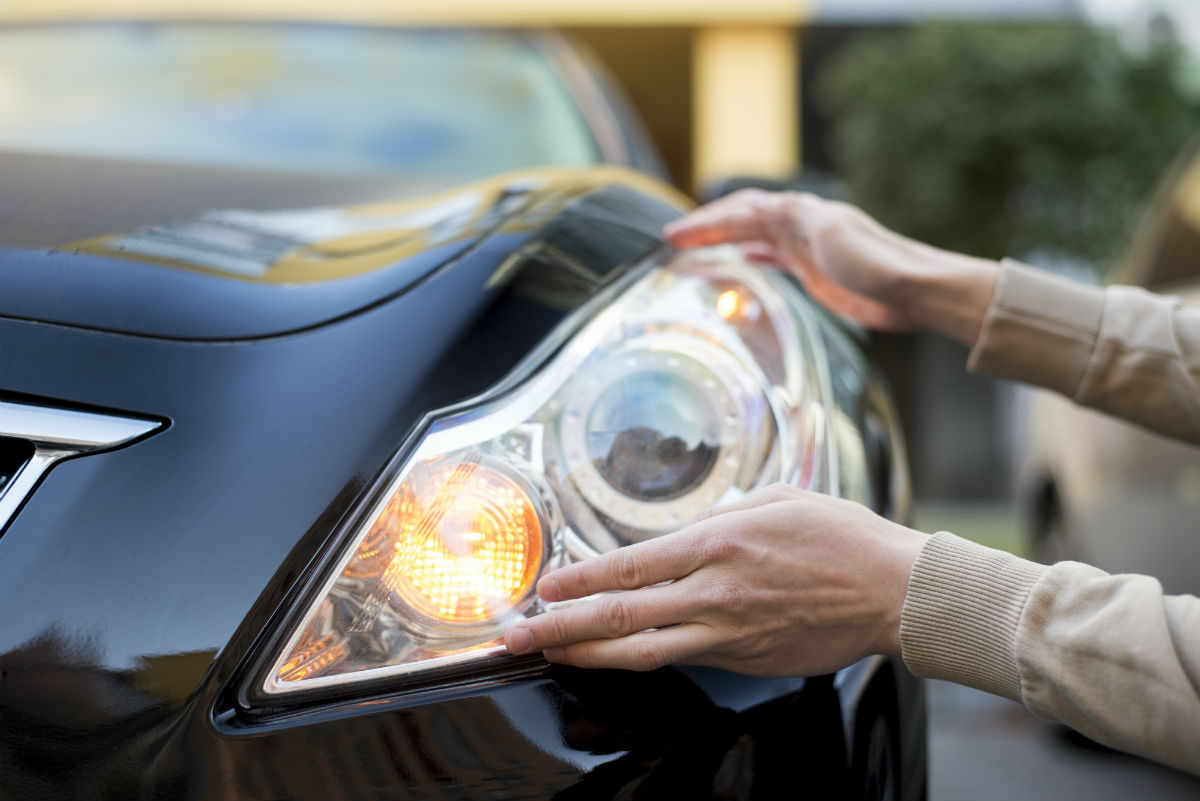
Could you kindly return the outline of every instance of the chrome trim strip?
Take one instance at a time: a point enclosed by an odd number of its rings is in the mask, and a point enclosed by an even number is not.
[[[0,436],[25,440],[34,444],[34,454],[0,490],[0,531],[2,531],[44,474],[60,460],[96,451],[120,446],[162,427],[161,422],[119,416],[5,402],[0,402]]]

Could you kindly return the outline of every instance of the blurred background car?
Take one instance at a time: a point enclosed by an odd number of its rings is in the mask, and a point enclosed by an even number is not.
[[[676,255],[663,245],[659,229],[690,202],[652,175],[663,168],[634,118],[600,75],[559,36],[535,32],[139,20],[16,24],[0,30],[0,452],[0,793],[10,797],[384,798],[773,798],[796,787],[821,797],[920,798],[925,788],[924,690],[897,659],[869,658],[831,677],[755,679],[707,669],[671,668],[644,674],[575,671],[505,654],[497,639],[512,621],[540,610],[531,588],[544,570],[676,528],[704,509],[778,479],[855,499],[902,520],[908,515],[907,470],[897,418],[860,338],[811,303],[784,273],[752,269],[735,248]]]
[[[1057,395],[1037,392],[1031,401],[1019,477],[1019,498],[1029,520],[1030,550],[1040,561],[1080,560],[1117,573],[1141,573],[1159,578],[1168,594],[1196,594],[1200,589],[1200,539],[1191,535],[1200,509],[1200,449],[1076,405]],[[1141,286],[1155,292],[1176,295],[1187,305],[1200,303],[1200,140],[1193,140],[1166,176],[1122,263],[1110,278],[1113,283]]]

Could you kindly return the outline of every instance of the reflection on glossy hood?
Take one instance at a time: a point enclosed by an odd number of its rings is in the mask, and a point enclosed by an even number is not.
[[[72,246],[80,252],[137,259],[269,283],[290,284],[334,280],[381,268],[426,250],[484,236],[503,221],[525,210],[524,218],[505,227],[510,231],[531,230],[569,202],[611,182],[625,183],[666,200],[688,202],[664,186],[623,168],[596,167],[583,170],[561,169],[530,170],[499,176],[418,200],[281,211],[213,210],[186,220],[141,228],[129,233],[86,240]]]
[[[638,211],[640,202],[675,211],[686,207],[688,200],[660,182],[624,168],[599,167],[582,169],[540,169],[507,174],[417,200],[283,211],[212,210],[184,220],[86,240],[50,251],[0,250],[0,315],[135,334],[186,339],[245,339],[296,331],[355,313],[405,291],[434,271],[467,257],[494,260],[493,287],[507,274],[512,254],[536,249],[552,220],[556,241],[564,236],[563,228],[580,228],[579,241],[599,235],[595,219],[563,216],[568,209],[599,193],[618,192],[625,208],[608,222],[603,236],[621,237],[623,231],[656,237],[663,215]]]
[[[100,254],[144,258],[170,265],[196,268],[248,279],[280,283],[301,283],[335,279],[372,269],[416,252],[483,233],[498,222],[521,209],[545,182],[515,180],[500,186],[471,188],[431,200],[344,208],[329,207],[284,211],[214,210],[186,220],[141,228],[133,232],[79,243],[79,250]]]

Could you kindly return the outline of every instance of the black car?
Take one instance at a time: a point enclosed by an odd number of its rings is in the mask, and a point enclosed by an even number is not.
[[[777,480],[852,498],[894,517],[907,514],[906,467],[889,402],[855,335],[823,312],[784,273],[751,267],[734,247],[677,253],[662,244],[660,227],[687,207],[688,200],[642,171],[658,169],[634,121],[562,40],[542,34],[416,31],[273,24],[128,23],[0,27],[0,69],[14,114],[0,120],[0,651],[0,798],[913,798],[925,794],[924,691],[898,661],[874,656],[829,677],[759,679],[692,667],[641,673],[573,670],[504,654],[499,638],[512,621],[541,610],[531,587],[545,570],[677,528],[702,510]]]

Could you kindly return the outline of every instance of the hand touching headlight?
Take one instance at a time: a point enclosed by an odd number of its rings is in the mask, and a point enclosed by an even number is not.
[[[707,665],[751,675],[814,675],[832,672],[874,652],[900,656],[899,619],[911,568],[928,536],[887,520],[856,503],[779,484],[755,492],[672,534],[558,570],[542,579],[537,590],[546,603],[562,602],[601,593],[613,593],[587,604],[567,606],[514,626],[505,637],[510,651],[520,654],[543,649],[548,660],[577,666],[652,670],[668,664]]]

